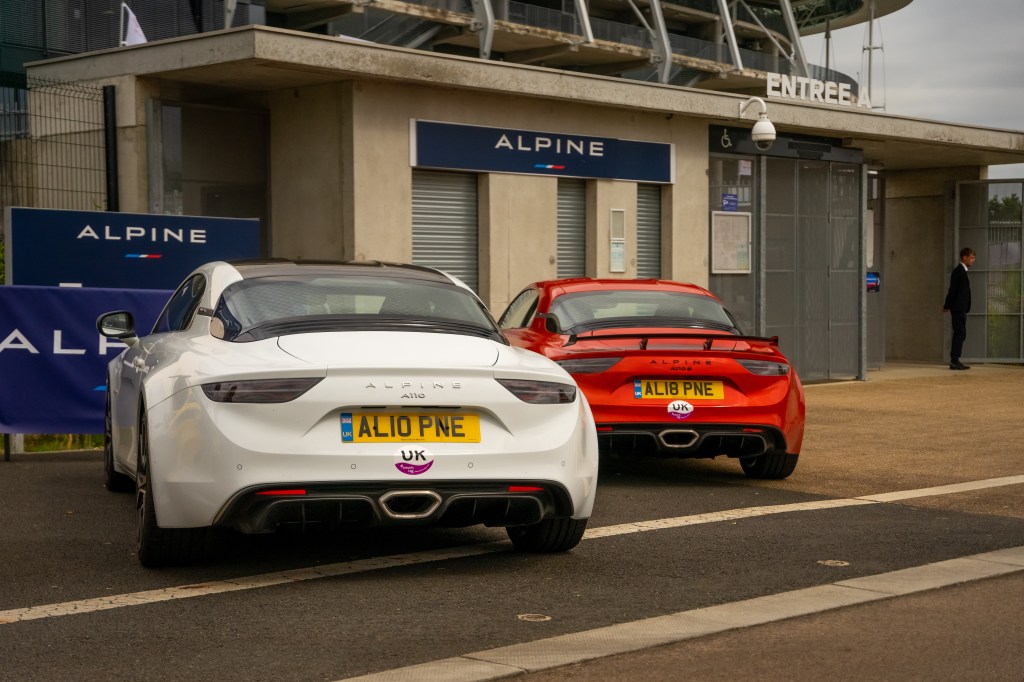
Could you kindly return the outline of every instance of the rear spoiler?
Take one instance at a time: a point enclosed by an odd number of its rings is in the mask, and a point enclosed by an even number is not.
[[[596,330],[591,332],[584,332],[585,336],[581,334],[570,334],[569,338],[563,347],[574,345],[580,338],[597,340],[616,339],[640,339],[640,350],[646,350],[648,342],[651,338],[684,339],[700,339],[704,341],[703,350],[711,350],[713,344],[717,341],[749,341],[758,342],[777,347],[779,342],[779,336],[767,337],[740,335],[734,335],[687,333],[625,333],[603,334],[597,335]]]

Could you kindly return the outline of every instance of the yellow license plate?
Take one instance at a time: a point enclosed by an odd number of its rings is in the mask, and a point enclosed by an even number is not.
[[[634,380],[634,397],[640,399],[650,399],[673,400],[681,399],[694,400],[719,400],[724,399],[724,389],[722,381],[694,380]]]
[[[341,414],[341,428],[342,442],[362,443],[373,442],[421,442],[444,443],[457,442],[480,443],[479,415],[464,413],[387,412],[353,412]]]

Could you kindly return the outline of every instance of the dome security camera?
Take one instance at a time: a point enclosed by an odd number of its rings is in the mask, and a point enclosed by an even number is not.
[[[749,106],[753,104],[758,104],[761,110],[758,115],[758,119],[751,131],[751,139],[759,151],[767,151],[772,145],[776,138],[776,131],[774,126],[768,118],[767,113],[767,107],[763,99],[756,97],[752,97],[739,105],[739,117],[743,118],[744,113]]]
[[[757,121],[751,131],[751,138],[758,150],[767,151],[772,145],[776,138],[776,131],[774,126],[767,117],[766,113],[760,113]]]

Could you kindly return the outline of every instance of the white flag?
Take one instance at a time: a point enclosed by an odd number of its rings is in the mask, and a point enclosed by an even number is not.
[[[135,15],[126,3],[122,3],[123,12],[127,12],[127,24],[122,45],[127,46],[146,43],[147,39]]]

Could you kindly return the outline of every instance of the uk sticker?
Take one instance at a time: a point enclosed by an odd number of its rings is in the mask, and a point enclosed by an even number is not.
[[[415,476],[423,474],[431,468],[434,462],[434,455],[428,449],[421,447],[403,447],[396,452],[394,456],[396,461],[395,466],[401,472],[408,475]]]
[[[677,400],[679,401],[674,401],[668,405],[667,409],[670,416],[680,420],[688,418],[693,413],[694,409],[693,405],[683,400]]]

